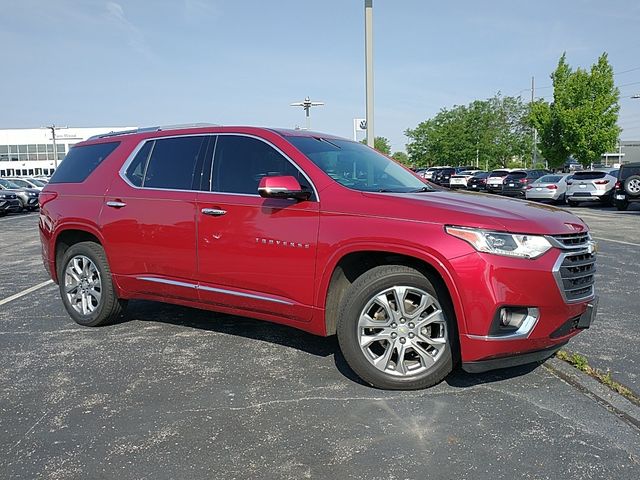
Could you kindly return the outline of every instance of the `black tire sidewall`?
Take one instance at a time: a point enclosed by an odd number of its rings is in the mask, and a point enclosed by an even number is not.
[[[443,295],[438,293],[432,282],[419,272],[409,267],[399,267],[392,273],[376,278],[377,270],[386,266],[375,268],[364,274],[352,285],[340,310],[337,329],[338,339],[342,352],[347,362],[354,372],[367,383],[377,388],[406,390],[424,388],[437,384],[447,376],[453,369],[454,358],[454,350],[457,346],[457,330],[454,324],[452,312],[448,312],[449,308],[448,301],[443,300]],[[374,294],[397,285],[403,285],[417,287],[432,295],[439,302],[446,320],[448,342],[446,350],[435,368],[421,374],[405,378],[395,377],[378,370],[366,359],[359,346],[358,319],[361,311]]]
[[[115,296],[110,273],[104,252],[100,246],[94,243],[88,242],[83,242],[71,246],[65,253],[59,267],[58,274],[58,281],[60,293],[65,308],[74,321],[79,324],[85,326],[96,326],[104,323],[105,310],[110,299]],[[65,290],[65,271],[70,260],[74,257],[79,255],[83,255],[90,259],[95,265],[100,275],[102,292],[99,306],[91,315],[85,316],[80,314],[72,307],[67,298]]]

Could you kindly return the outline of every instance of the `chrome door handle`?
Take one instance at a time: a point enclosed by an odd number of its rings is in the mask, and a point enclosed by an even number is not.
[[[226,214],[227,212],[226,210],[211,208],[203,208],[201,211],[203,214],[213,216],[221,216]]]
[[[126,203],[119,201],[109,201],[105,203],[108,207],[117,208],[121,208],[126,206]]]

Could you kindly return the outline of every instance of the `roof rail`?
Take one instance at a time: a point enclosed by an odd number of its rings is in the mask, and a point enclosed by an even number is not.
[[[190,128],[219,126],[218,124],[206,123],[192,123],[190,124],[181,124],[158,126],[137,128],[137,129],[118,131],[113,131],[106,133],[92,136],[87,140],[91,140],[105,138],[116,136],[160,131],[186,129]]]

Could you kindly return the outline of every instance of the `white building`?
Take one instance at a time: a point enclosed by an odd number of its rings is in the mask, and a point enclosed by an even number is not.
[[[56,157],[60,163],[73,145],[95,135],[118,131],[135,129],[137,127],[111,127],[79,128],[70,127],[66,128],[56,128],[55,135],[56,152],[54,154],[54,145],[51,128],[21,129],[0,129],[0,177],[7,176],[28,176],[51,175],[56,167]]]

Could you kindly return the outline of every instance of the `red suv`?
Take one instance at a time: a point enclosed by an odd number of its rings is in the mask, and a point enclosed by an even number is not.
[[[78,144],[71,150],[41,194],[40,227],[44,264],[59,287],[63,303],[72,318],[81,325],[96,327],[121,315],[129,299],[149,299],[257,318],[292,326],[321,336],[336,335],[345,358],[357,375],[377,388],[420,389],[442,381],[459,361],[465,370],[475,372],[539,361],[547,358],[593,320],[596,304],[594,292],[595,252],[586,225],[571,213],[537,204],[479,194],[451,192],[433,188],[409,170],[360,143],[320,133],[245,127],[200,127],[147,129],[103,135]]]

